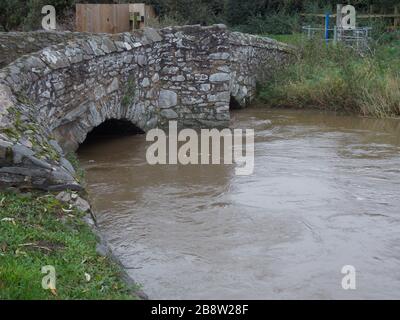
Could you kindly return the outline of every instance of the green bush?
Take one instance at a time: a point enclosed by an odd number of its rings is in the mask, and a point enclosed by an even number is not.
[[[260,97],[268,106],[284,106],[300,108],[313,107],[332,110],[338,110],[358,113],[364,115],[379,117],[400,116],[400,42],[394,42],[389,45],[381,45],[377,44],[374,48],[374,54],[363,58],[356,54],[352,49],[340,46],[331,46],[327,47],[320,42],[307,42],[300,49],[301,54],[285,69],[283,68],[273,74],[273,78],[264,84],[260,91]]]
[[[299,14],[304,12],[311,13],[319,13],[327,11],[336,12],[337,0],[324,1],[320,0],[193,0],[142,0],[146,3],[153,5],[162,20],[179,23],[208,25],[215,23],[226,23],[233,27],[253,33],[261,33],[270,32],[282,34],[286,32],[291,32],[298,29],[299,24]],[[55,6],[58,17],[62,20],[64,13],[73,10],[75,3],[121,3],[138,2],[129,0],[22,0],[0,0],[0,30],[26,30],[39,28],[41,19],[41,8],[48,4]],[[368,11],[368,6],[372,3],[377,12],[383,12],[392,13],[394,5],[398,4],[398,0],[355,0],[346,2],[356,5],[358,12]],[[307,17],[302,19],[301,24],[322,24],[322,18]]]
[[[29,1],[21,0],[1,0],[0,5],[0,25],[3,30],[8,31],[17,29],[20,30],[34,30],[40,28],[43,15],[41,13],[42,7],[46,5],[53,5],[56,9],[58,17],[62,16],[65,10],[73,7],[75,3],[80,1],[72,0],[27,0]]]
[[[279,13],[269,14],[271,15],[251,17],[245,25],[239,25],[234,27],[235,30],[247,33],[256,34],[275,34],[279,35],[284,34],[290,34],[298,32],[302,29],[301,28],[299,16],[294,14],[290,15],[283,13]]]
[[[27,11],[25,6],[24,1],[18,0],[2,0],[0,3],[0,25],[3,30],[8,31],[21,25],[25,16],[27,15]]]
[[[225,0],[145,0],[144,2],[154,6],[161,19],[163,25],[176,21],[180,24],[197,24],[208,25],[225,21],[223,16],[224,12]],[[133,2],[128,0],[125,2]]]

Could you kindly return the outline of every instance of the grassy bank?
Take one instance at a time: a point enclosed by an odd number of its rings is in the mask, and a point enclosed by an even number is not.
[[[299,55],[288,68],[277,70],[272,79],[261,85],[259,93],[262,102],[274,107],[287,107],[306,108],[310,107],[355,113],[367,116],[380,117],[396,117],[400,115],[400,33],[393,33],[390,37],[374,44],[372,48],[372,52],[363,57],[354,52],[354,50],[340,46],[326,46],[320,42],[300,41],[299,35],[281,36],[274,37],[278,40],[294,44],[299,47]]]
[[[51,195],[30,194],[0,193],[0,299],[133,299],[130,289],[120,280],[119,267],[107,258],[100,256],[96,253],[97,238],[83,220],[83,213],[62,204]],[[42,279],[46,274],[41,274],[41,268],[48,265],[54,266],[56,273],[56,290],[43,290],[42,285]]]

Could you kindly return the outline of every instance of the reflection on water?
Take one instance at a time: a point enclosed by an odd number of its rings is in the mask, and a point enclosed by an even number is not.
[[[232,127],[255,129],[255,174],[247,177],[234,176],[234,166],[148,166],[145,157],[146,144],[144,135],[101,140],[83,145],[80,150],[80,158],[87,171],[88,186],[101,229],[133,278],[140,283],[150,298],[168,299],[270,299],[303,298],[307,299],[352,298],[400,298],[400,120],[378,120],[322,114],[314,111],[300,111],[251,109],[234,112]],[[345,265],[354,265],[357,271],[357,291],[346,291],[341,288],[341,268]]]

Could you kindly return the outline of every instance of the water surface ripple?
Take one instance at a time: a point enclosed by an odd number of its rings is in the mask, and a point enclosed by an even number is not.
[[[256,132],[255,145],[255,174],[247,177],[235,176],[234,166],[151,166],[146,163],[145,152],[147,144],[143,135],[98,140],[94,143],[84,144],[78,153],[86,170],[89,190],[102,232],[133,278],[143,285],[143,289],[151,299],[299,299],[400,298],[400,120],[379,120],[319,113],[315,111],[299,111],[248,109],[233,113],[232,126],[236,128],[254,128]],[[341,288],[341,268],[345,265],[354,265],[357,271],[357,291],[346,291]]]

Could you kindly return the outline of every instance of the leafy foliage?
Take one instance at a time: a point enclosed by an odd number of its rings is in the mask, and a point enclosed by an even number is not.
[[[1,0],[0,3],[0,28],[6,31],[17,29],[22,30],[29,30],[36,29],[40,27],[42,17],[41,10],[43,6],[50,4],[56,8],[56,12],[60,15],[67,9],[72,7],[75,4],[76,0]]]
[[[257,32],[274,29],[281,33],[297,30],[299,25],[295,23],[299,13],[304,12],[322,12],[326,10],[335,11],[337,0],[239,0],[144,0],[143,2],[153,5],[162,20],[171,21],[182,24],[199,24],[206,25],[214,23],[226,23],[237,28],[241,26],[254,33],[252,26]],[[136,2],[131,0],[28,0],[0,0],[0,29],[7,31],[17,29],[23,29],[27,30],[39,28],[41,19],[41,8],[45,5],[50,4],[55,6],[58,16],[62,17],[65,12],[74,8],[75,3],[123,3]],[[370,5],[374,5],[374,10],[393,13],[393,7],[399,4],[399,0],[350,0],[344,2],[356,5],[359,11],[367,11]]]
[[[272,107],[285,106],[289,107],[302,108],[314,107],[323,109],[344,111],[361,114],[366,116],[383,117],[398,117],[400,112],[400,33],[397,39],[383,39],[375,44],[372,53],[362,58],[351,49],[339,45],[326,47],[322,42],[304,42],[298,43],[300,50],[297,60],[289,66],[274,73],[272,79],[263,84],[259,95],[265,103]]]

